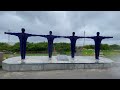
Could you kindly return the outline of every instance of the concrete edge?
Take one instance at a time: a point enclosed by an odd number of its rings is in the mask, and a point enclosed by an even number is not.
[[[6,71],[44,71],[59,70],[66,70],[81,69],[105,69],[113,67],[113,64],[111,63],[46,63],[38,64],[40,63],[36,64],[10,64],[2,63],[2,69]]]

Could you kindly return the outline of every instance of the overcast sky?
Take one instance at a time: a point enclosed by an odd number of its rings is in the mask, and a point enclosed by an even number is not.
[[[77,36],[84,36],[84,31],[86,32],[86,36],[95,36],[98,31],[101,33],[101,36],[112,36],[115,38],[111,39],[107,39],[102,41],[102,43],[111,44],[119,44],[120,40],[120,11],[0,11],[0,42],[8,42],[8,35],[5,35],[4,32],[6,32],[9,30],[12,32],[21,32],[21,28],[25,28],[26,29],[26,33],[43,35],[44,34],[49,34],[50,29],[53,33],[55,35],[69,36],[72,35],[73,30],[75,32]],[[29,43],[30,42],[40,42],[47,41],[45,38],[41,37],[32,37],[28,38]],[[10,36],[10,42],[17,42],[19,41],[17,37],[13,36]],[[65,39],[61,38],[62,39],[56,39],[53,41],[58,42],[69,42],[69,39]],[[85,44],[94,44],[93,40],[91,39],[85,39]],[[78,39],[77,41],[77,45],[83,45],[83,43],[84,39]]]

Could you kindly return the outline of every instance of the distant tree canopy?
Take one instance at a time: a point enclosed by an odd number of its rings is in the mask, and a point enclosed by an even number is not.
[[[94,49],[94,45],[87,45],[83,46],[83,48],[88,49]]]
[[[101,44],[101,50],[108,50],[112,49],[110,45],[106,44]],[[87,45],[85,46],[84,47],[84,48],[89,49],[94,49],[95,47],[95,45]]]
[[[12,46],[6,43],[0,43],[0,51],[4,51],[2,52],[6,51],[10,51]]]
[[[27,42],[26,49],[27,52],[31,52],[35,53],[34,52],[36,53],[39,52],[37,53],[42,52],[47,52],[48,44],[47,42],[33,43]],[[5,52],[3,51],[7,52],[5,51],[12,52],[14,53],[15,52],[20,52],[20,44],[18,43],[13,44],[15,45],[10,45],[6,43],[0,43],[0,51]],[[53,48],[56,52],[62,52],[60,53],[65,52],[69,52],[70,50],[70,44],[68,43],[54,43]]]
[[[110,45],[111,49],[116,50],[120,50],[120,45],[112,44],[114,45]]]
[[[27,42],[27,44],[26,48],[27,52],[36,53],[42,52],[45,53],[47,52],[48,44],[47,42],[33,43]],[[10,52],[14,53],[15,52],[19,52],[20,50],[20,48],[19,43],[15,43],[14,45],[10,45],[6,43],[0,43],[0,51],[5,52]],[[59,52],[59,53],[70,52],[70,43],[54,43],[54,49],[53,47],[54,51]],[[102,44],[101,46],[101,50],[120,50],[120,45],[112,44],[114,45]],[[83,46],[83,48],[88,49],[94,49],[94,45],[87,45]],[[80,47],[82,46],[78,47],[76,48],[78,49],[82,48]]]

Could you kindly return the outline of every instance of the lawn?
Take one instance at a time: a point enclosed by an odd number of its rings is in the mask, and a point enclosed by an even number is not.
[[[120,51],[115,50],[117,51],[114,50],[104,50],[106,51],[101,51],[100,54],[101,55],[105,57],[110,58],[112,59],[113,57],[118,56],[120,55]],[[77,55],[88,56],[94,56],[94,50],[87,50],[86,49],[82,50],[81,52],[79,51],[76,52],[80,54]],[[27,53],[26,56],[48,56],[48,54],[47,53],[43,54],[45,53]],[[10,58],[11,57],[20,56],[19,52],[18,54],[4,54],[4,59]],[[53,56],[60,54],[62,53],[57,53],[53,52]],[[65,52],[67,53],[63,53],[66,55],[70,55],[70,52]]]

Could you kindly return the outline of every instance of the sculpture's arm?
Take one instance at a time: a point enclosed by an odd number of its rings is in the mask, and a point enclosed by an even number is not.
[[[63,38],[63,36],[54,36],[54,38]]]
[[[94,39],[93,35],[92,37],[83,37],[86,38]]]
[[[77,35],[77,39],[81,38],[85,38],[86,37],[78,36]]]
[[[31,34],[26,34],[30,37],[31,36],[39,36],[41,35]]]
[[[102,39],[112,38],[114,37],[102,37]]]
[[[63,38],[70,38],[70,36],[60,36]]]
[[[5,32],[3,33],[6,34],[14,35],[18,36],[19,33],[15,33]]]
[[[38,36],[47,38],[47,35],[38,35]]]

